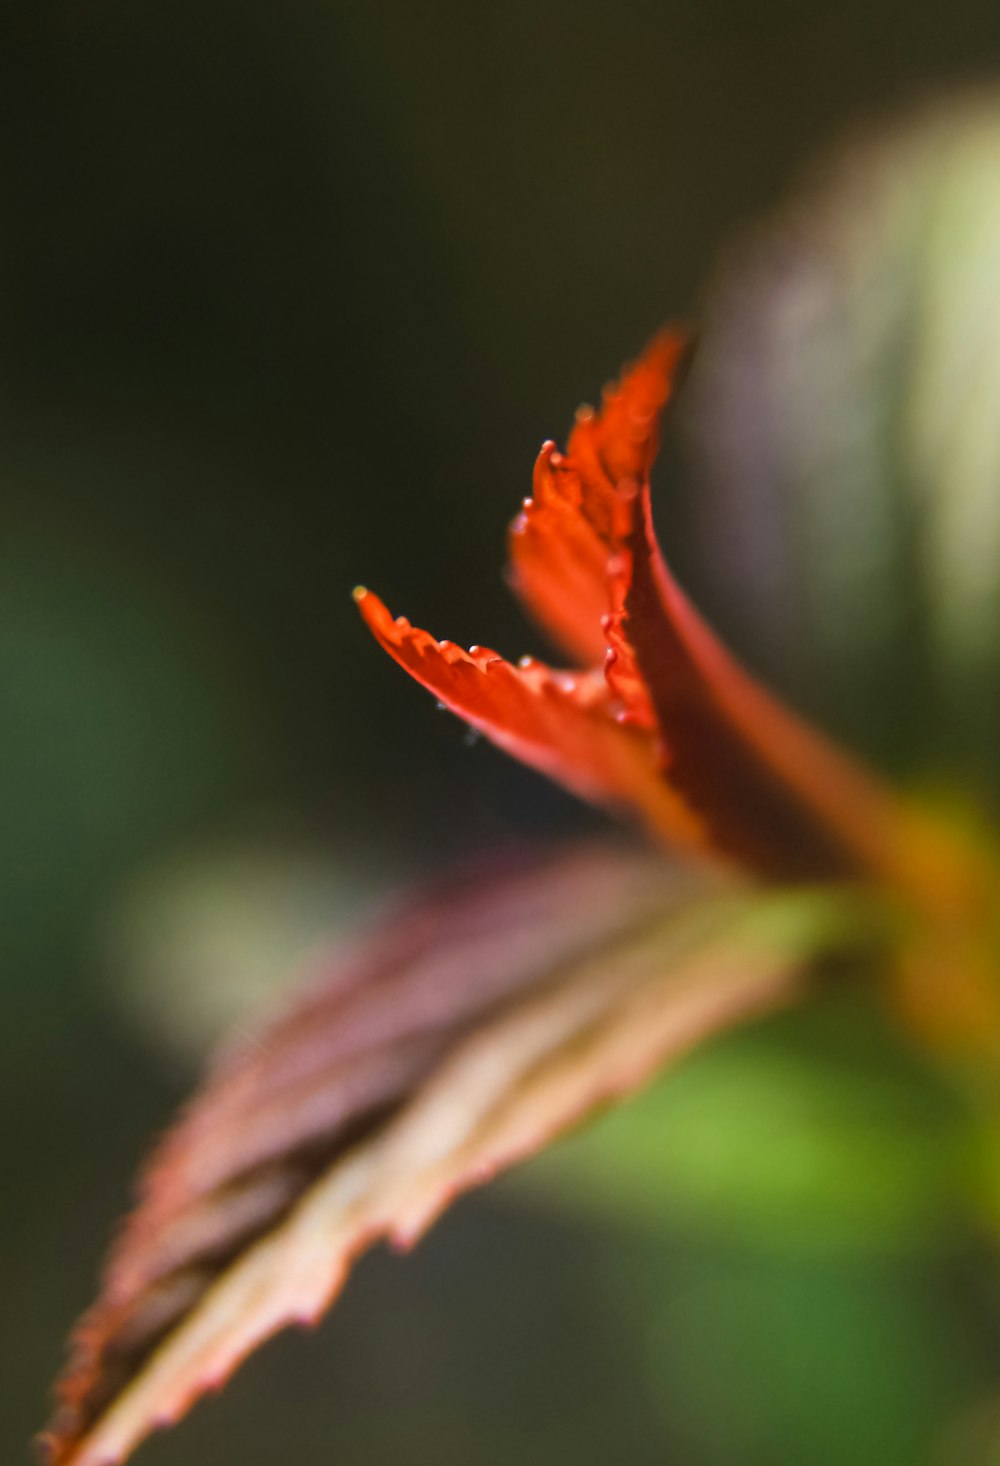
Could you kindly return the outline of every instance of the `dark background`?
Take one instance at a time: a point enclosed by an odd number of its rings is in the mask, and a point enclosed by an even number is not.
[[[252,948],[264,987],[357,897],[487,840],[586,826],[593,818],[441,717],[369,643],[348,599],[358,579],[435,632],[519,652],[539,647],[500,582],[504,527],[528,487],[533,454],[665,318],[696,313],[715,255],[732,231],[774,200],[815,147],[870,110],[991,71],[1000,50],[996,5],[642,0],[512,3],[32,3],[0,12],[0,877],[3,1382],[5,1459],[23,1459],[71,1318],[87,1300],[102,1247],[141,1149],[188,1086],[204,1033],[248,1001],[238,977]],[[893,1250],[871,1240],[786,1247],[694,1205],[684,1227],[595,1203],[567,1165],[565,1177],[467,1203],[412,1262],[372,1261],[320,1337],[269,1349],[225,1398],[149,1449],[150,1462],[548,1462],[766,1466],[964,1462],[991,1369],[986,1287],[963,1239]],[[237,977],[191,1019],[184,994],[220,951]],[[830,1073],[864,1069],[849,1022]],[[822,1114],[847,1125],[836,1082]]]

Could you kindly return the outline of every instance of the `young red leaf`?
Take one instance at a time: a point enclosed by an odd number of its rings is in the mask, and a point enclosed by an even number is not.
[[[112,1253],[101,1298],[81,1325],[47,1446],[53,1466],[104,1466],[124,1459],[153,1428],[176,1421],[202,1393],[217,1387],[258,1344],[286,1324],[314,1322],[334,1299],[356,1254],[381,1237],[409,1246],[457,1193],[534,1150],[595,1106],[633,1090],[673,1054],[700,1038],[792,996],[814,935],[756,921],[758,897],[716,877],[696,876],[642,853],[588,846],[444,884],[385,921],[317,976],[289,1011],[217,1062],[202,1092],[152,1160],[137,1208]]]
[[[534,494],[510,530],[511,576],[515,588],[550,633],[588,670],[561,674],[532,661],[515,669],[493,652],[438,641],[388,612],[368,591],[357,592],[363,616],[385,649],[440,700],[503,748],[589,799],[620,804],[671,843],[740,863],[761,875],[791,880],[898,875],[906,841],[896,803],[875,779],[773,698],[729,654],[684,596],[668,569],[653,533],[648,479],[658,442],[659,423],[685,345],[681,335],[665,332],[604,396],[601,411],[579,413],[565,456],[546,443],[536,464]]]
[[[815,879],[891,873],[898,861],[901,842],[900,815],[892,797],[873,777],[775,699],[739,665],[692,606],[672,576],[656,540],[647,484],[621,493],[618,500],[620,554],[612,575],[615,608],[607,632],[613,650],[606,674],[639,725],[659,727],[665,776],[707,823],[714,846],[752,868],[783,879]]]
[[[705,843],[700,819],[662,778],[656,744],[649,732],[625,722],[603,676],[598,672],[560,673],[528,658],[515,667],[494,652],[476,646],[467,652],[452,642],[440,642],[402,618],[394,619],[377,596],[360,587],[354,595],[365,621],[385,650],[410,674],[464,720],[510,754],[560,782],[585,799],[622,809],[643,820],[661,839],[700,847]]]
[[[600,412],[581,408],[564,456],[551,442],[544,444],[535,465],[532,497],[525,501],[509,532],[509,582],[542,627],[581,665],[602,665],[607,649],[602,623],[609,610],[608,560],[615,547],[617,484],[647,479],[657,449],[660,414],[670,395],[676,370],[686,347],[686,339],[680,332],[662,332],[618,383],[606,387]]]

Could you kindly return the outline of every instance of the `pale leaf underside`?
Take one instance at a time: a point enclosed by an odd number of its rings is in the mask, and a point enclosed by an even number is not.
[[[677,868],[660,858],[607,845],[592,844],[451,882],[397,914],[320,974],[288,1012],[224,1058],[153,1161],[138,1205],[111,1257],[102,1298],[82,1324],[48,1447],[59,1466],[100,1466],[123,1460],[151,1430],[178,1420],[201,1394],[219,1387],[256,1345],[290,1323],[315,1323],[336,1296],[356,1255],[380,1238],[410,1246],[457,1194],[531,1153],[596,1107],[636,1089],[670,1057],[707,1035],[789,1000],[798,986],[804,955],[802,938],[760,924],[756,891]]]

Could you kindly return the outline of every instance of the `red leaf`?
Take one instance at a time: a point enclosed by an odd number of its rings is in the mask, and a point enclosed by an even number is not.
[[[452,642],[439,642],[401,617],[394,620],[378,597],[361,587],[354,593],[364,619],[384,649],[442,703],[509,753],[594,802],[620,807],[644,820],[661,837],[699,847],[703,842],[699,819],[661,777],[657,745],[648,731],[626,724],[603,676],[598,672],[560,673],[528,658],[515,667],[493,652],[476,646],[467,652]]]
[[[534,1150],[594,1106],[642,1084],[668,1056],[702,1036],[790,996],[803,955],[801,942],[765,940],[746,925],[748,896],[642,854],[592,846],[443,885],[386,921],[318,975],[288,1012],[217,1062],[201,1094],[154,1156],[139,1201],[112,1254],[101,1299],[82,1323],[61,1392],[62,1408],[46,1442],[56,1466],[101,1466],[123,1459],[153,1428],[176,1421],[203,1392],[217,1387],[260,1342],[290,1322],[313,1323],[334,1299],[356,1254],[380,1237],[411,1244],[457,1193]]]
[[[659,726],[665,776],[706,821],[713,844],[755,870],[784,879],[832,878],[890,871],[898,860],[900,816],[893,800],[875,779],[765,691],[738,664],[691,605],[669,571],[656,540],[647,484],[622,493],[618,503],[621,552],[612,571],[616,606],[607,631],[612,650],[607,678],[639,726]]]
[[[565,456],[546,443],[536,464],[534,492],[510,531],[511,580],[543,625],[590,671],[560,674],[529,660],[515,669],[492,652],[439,643],[401,618],[394,622],[376,597],[359,591],[362,612],[384,648],[435,696],[503,748],[589,799],[630,809],[666,840],[734,861],[768,877],[805,880],[888,874],[897,879],[906,841],[896,804],[876,780],[775,700],[740,667],[688,602],[668,570],[652,531],[648,477],[657,446],[659,422],[685,342],[677,333],[664,333],[604,396],[600,413],[580,412]]]
[[[606,388],[600,413],[581,408],[569,441],[568,454],[560,454],[553,443],[544,444],[535,466],[533,493],[512,525],[509,540],[511,585],[541,624],[580,665],[601,665],[607,648],[602,623],[610,608],[608,560],[615,546],[615,505],[619,484],[646,479],[656,454],[660,413],[667,400],[687,340],[678,332],[665,332],[656,338],[639,361],[624,374],[620,384]]]

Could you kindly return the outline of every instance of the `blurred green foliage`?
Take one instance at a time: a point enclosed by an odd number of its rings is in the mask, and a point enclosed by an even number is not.
[[[375,655],[354,622],[347,591],[362,576],[435,630],[519,652],[529,641],[498,576],[503,526],[526,489],[533,451],[664,317],[696,307],[715,249],[847,115],[980,69],[1000,44],[997,10],[974,0],[915,9],[896,0],[626,3],[229,3],[76,6],[13,0],[0,15],[0,307],[0,464],[6,525],[0,556],[0,936],[7,1021],[1,1026],[4,1459],[24,1459],[69,1321],[90,1295],[97,1258],[137,1157],[192,1077],[156,1023],[140,1040],[113,1004],[105,935],[137,882],[233,842],[320,852],[318,871],[363,864],[371,885],[490,839],[581,827],[592,818],[443,721]],[[951,1206],[964,1181],[958,1117],[861,1002],[783,1020],[700,1058],[642,1104],[495,1197],[468,1203],[405,1265],[373,1258],[318,1339],[278,1345],[147,1460],[260,1466],[282,1460],[629,1463],[983,1466],[998,1437],[987,1396],[999,1354],[992,1267]],[[676,471],[665,514],[672,550],[728,630],[807,702],[818,694],[782,629],[779,567],[766,563],[767,600],[742,593],[760,564],[739,542],[718,583],[699,556],[706,532],[732,545],[736,519],[691,511]],[[833,720],[867,738],[855,707],[884,707],[888,723],[872,743],[894,758],[913,728],[914,665],[879,640],[861,686],[846,682],[835,641],[872,610],[819,576],[810,634],[829,626]],[[252,888],[294,962],[285,888],[278,879]],[[933,332],[916,398],[925,428],[939,405]],[[953,461],[939,439],[918,439],[934,463]],[[837,528],[817,521],[809,531],[826,551]]]
[[[950,1089],[932,1082],[916,1054],[908,1051],[878,1007],[864,996],[871,978],[866,974],[847,979],[807,1009],[723,1039],[687,1060],[635,1106],[615,1112],[536,1167],[546,1190],[571,1178],[574,1202],[582,1195],[615,1218],[656,1230],[680,1222],[697,1233],[738,1240],[775,1253],[918,1253],[938,1250],[962,1223],[975,1182],[974,1154],[966,1117]]]

